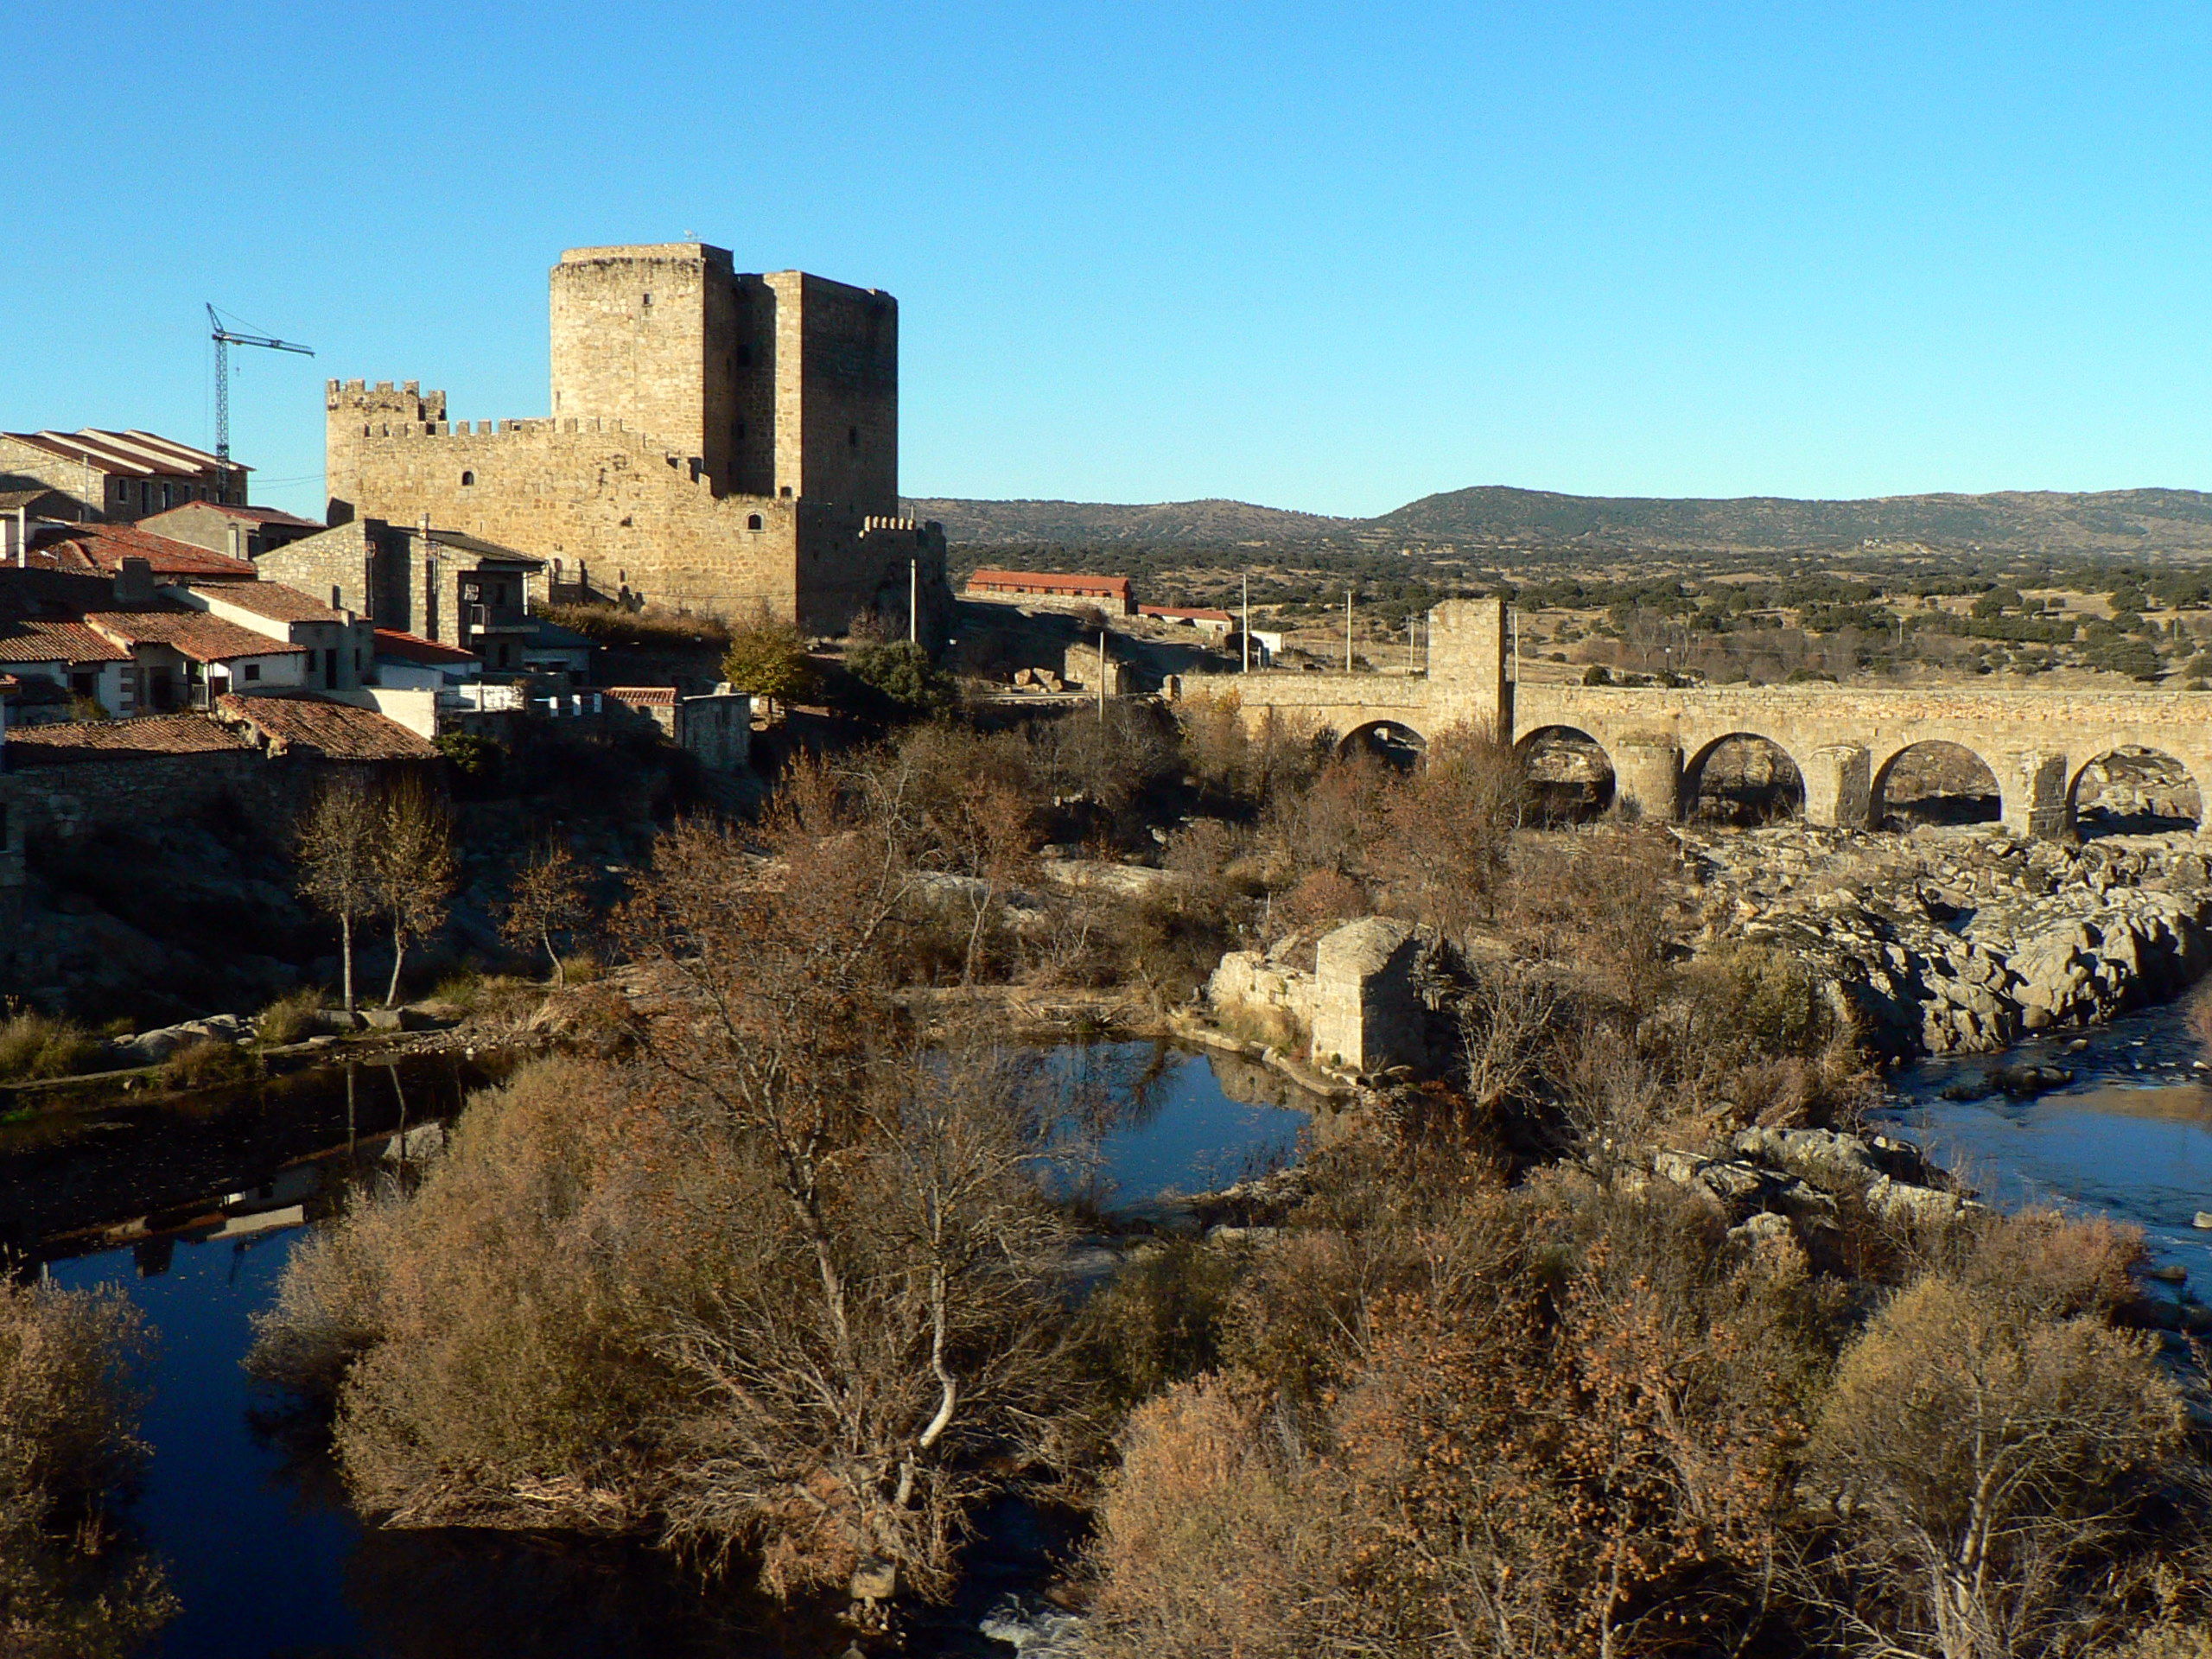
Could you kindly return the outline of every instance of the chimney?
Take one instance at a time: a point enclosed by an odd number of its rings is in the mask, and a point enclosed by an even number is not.
[[[124,556],[114,581],[116,603],[121,606],[139,606],[150,603],[156,597],[149,560],[140,556]]]

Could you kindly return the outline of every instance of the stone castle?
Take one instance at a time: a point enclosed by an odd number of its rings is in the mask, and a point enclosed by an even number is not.
[[[444,393],[409,383],[328,382],[327,460],[329,523],[368,519],[456,531],[544,559],[554,593],[739,619],[764,607],[814,633],[842,633],[864,615],[903,635],[914,594],[924,639],[941,629],[950,603],[942,528],[901,516],[898,491],[898,314],[893,297],[796,271],[741,274],[725,249],[688,243],[569,250],[550,272],[551,412],[549,418],[448,422]]]

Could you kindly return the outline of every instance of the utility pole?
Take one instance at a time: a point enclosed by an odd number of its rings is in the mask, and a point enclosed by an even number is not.
[[[910,642],[918,644],[918,559],[910,559],[910,604],[909,607]]]
[[[208,302],[206,308],[214,347],[216,454],[222,461],[229,460],[229,346],[238,344],[313,356],[313,348],[270,337],[236,332],[226,328],[215,308]],[[226,480],[218,481],[219,490]]]
[[[1345,671],[1350,674],[1353,670],[1352,620],[1353,596],[1352,590],[1348,584],[1345,598]]]
[[[1099,637],[1098,648],[1098,672],[1097,713],[1102,727],[1104,722],[1106,712],[1107,650],[1107,632],[1102,628]]]
[[[1243,579],[1243,671],[1249,674],[1251,665],[1251,620],[1249,573]]]

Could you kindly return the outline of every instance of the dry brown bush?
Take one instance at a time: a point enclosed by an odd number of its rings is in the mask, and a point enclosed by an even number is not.
[[[120,1294],[23,1287],[0,1278],[0,1650],[22,1659],[116,1659],[135,1651],[175,1610],[156,1565],[128,1546],[110,1508],[125,1493],[146,1452],[134,1429],[138,1400],[132,1377],[146,1344],[143,1321]]]
[[[1389,886],[1397,909],[1459,941],[1491,916],[1496,894],[1506,877],[1508,839],[1521,820],[1528,791],[1523,769],[1513,748],[1460,725],[1437,736],[1415,772],[1382,790],[1381,835],[1367,850],[1367,865]]]
[[[2117,1332],[2089,1313],[2067,1313],[2069,1303],[2100,1293],[2072,1270],[2040,1275],[2041,1287],[2004,1282],[2011,1268],[2052,1260],[2053,1224],[2037,1222],[2027,1249],[2006,1247],[2007,1226],[1988,1234],[1993,1259],[1969,1262],[1964,1274],[1928,1274],[1894,1298],[1843,1357],[1809,1446],[1804,1488],[1829,1521],[1808,1570],[1808,1598],[1831,1618],[1841,1643],[1869,1651],[1922,1651],[1952,1659],[1997,1659],[2054,1651],[2092,1631],[2114,1587],[2114,1560],[2141,1546],[2131,1535],[2183,1470],[2185,1415],[2177,1389],[2158,1367],[2152,1338]],[[2109,1260],[2104,1239],[2082,1242],[2092,1261]]]

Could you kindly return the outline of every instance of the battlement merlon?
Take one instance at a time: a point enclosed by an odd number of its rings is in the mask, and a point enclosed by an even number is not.
[[[334,378],[326,382],[326,409],[330,411],[344,410],[364,417],[379,417],[385,422],[441,423],[446,419],[447,394],[436,389],[423,394],[418,381],[408,381],[396,388],[391,381],[377,382],[372,387],[363,379],[340,380]]]

